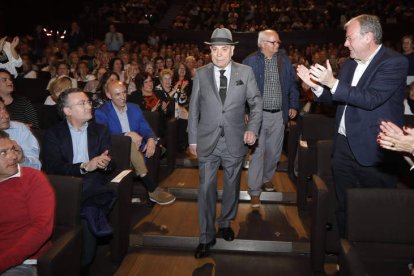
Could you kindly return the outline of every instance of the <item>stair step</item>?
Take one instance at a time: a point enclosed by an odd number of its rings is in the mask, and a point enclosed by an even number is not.
[[[177,167],[192,168],[197,168],[198,166],[198,159],[178,158],[176,160],[176,165]],[[287,164],[288,165],[287,161],[280,161],[278,165],[276,171],[279,172],[287,172],[288,168]],[[243,166],[244,169],[248,169],[249,167],[249,160],[245,160]]]
[[[296,204],[296,192],[262,192],[260,198],[262,203],[270,203],[291,204]],[[168,191],[173,194],[179,199],[184,200],[197,200],[198,189],[192,188],[168,188]],[[240,191],[239,198],[240,202],[250,202],[250,196],[247,191]],[[221,201],[223,192],[221,189],[217,191],[218,196],[217,199]]]
[[[221,238],[217,238],[215,246],[212,249],[212,251],[231,251],[240,252],[263,253],[280,253],[303,254],[310,254],[310,242],[304,242],[280,241],[260,240],[235,239],[231,243]],[[156,235],[145,235],[140,239],[132,239],[130,245],[130,246],[135,247],[139,246],[155,248],[174,249],[194,250],[199,243],[199,238],[197,237],[170,236]]]

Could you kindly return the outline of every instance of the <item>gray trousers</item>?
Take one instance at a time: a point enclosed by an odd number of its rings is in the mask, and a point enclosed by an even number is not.
[[[248,173],[248,191],[251,196],[260,196],[263,183],[271,181],[277,167],[277,162],[279,161],[283,145],[284,131],[283,115],[281,111],[276,113],[263,112],[263,119],[258,141],[250,157]]]
[[[215,223],[217,192],[217,174],[221,163],[224,173],[224,184],[222,200],[221,214],[218,220],[218,226],[221,228],[226,227],[230,227],[231,220],[236,216],[238,204],[242,166],[244,156],[240,157],[234,157],[229,154],[224,137],[221,136],[213,152],[208,156],[198,158],[199,164],[199,180],[198,203],[198,216],[200,232],[200,243],[207,243],[214,239],[216,234]]]

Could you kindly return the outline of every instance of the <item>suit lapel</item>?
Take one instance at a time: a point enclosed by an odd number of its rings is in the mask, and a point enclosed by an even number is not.
[[[364,85],[366,82],[367,78],[371,75],[372,71],[371,68],[377,68],[378,64],[381,60],[381,58],[384,52],[384,47],[381,47],[381,48],[370,63],[362,75],[359,81],[358,82],[357,86]]]
[[[60,139],[62,144],[63,144],[62,148],[66,149],[66,153],[68,154],[68,159],[71,163],[73,160],[73,146],[71,134],[69,128],[68,123],[65,119],[63,122],[62,120],[62,131],[63,137]]]

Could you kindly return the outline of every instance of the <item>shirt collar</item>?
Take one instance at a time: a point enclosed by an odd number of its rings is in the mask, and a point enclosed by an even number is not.
[[[217,72],[220,70],[226,70],[227,73],[228,71],[231,67],[231,65],[232,61],[230,61],[228,65],[223,69],[219,68],[220,67],[214,66],[214,67]]]
[[[85,122],[80,129],[81,130],[79,130],[71,125],[71,124],[67,119],[67,123],[70,131],[79,132],[85,131],[86,130],[88,126],[88,122]]]
[[[124,108],[123,111],[120,111],[114,104],[112,100],[111,99],[111,103],[114,109],[117,113],[123,113],[127,112],[127,106],[126,104]]]
[[[21,176],[21,171],[19,163],[17,166],[18,166],[18,170],[16,174],[10,176],[2,180],[0,180],[0,182],[3,182],[7,180],[12,178],[16,178]]]

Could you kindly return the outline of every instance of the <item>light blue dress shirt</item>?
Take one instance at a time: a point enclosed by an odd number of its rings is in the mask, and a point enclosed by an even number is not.
[[[25,158],[24,162],[20,165],[30,167],[40,170],[41,166],[41,161],[40,163],[39,157],[40,149],[38,141],[26,125],[22,123],[15,121],[10,121],[10,128],[3,130],[8,133],[11,139],[17,142],[18,145],[22,148]]]

